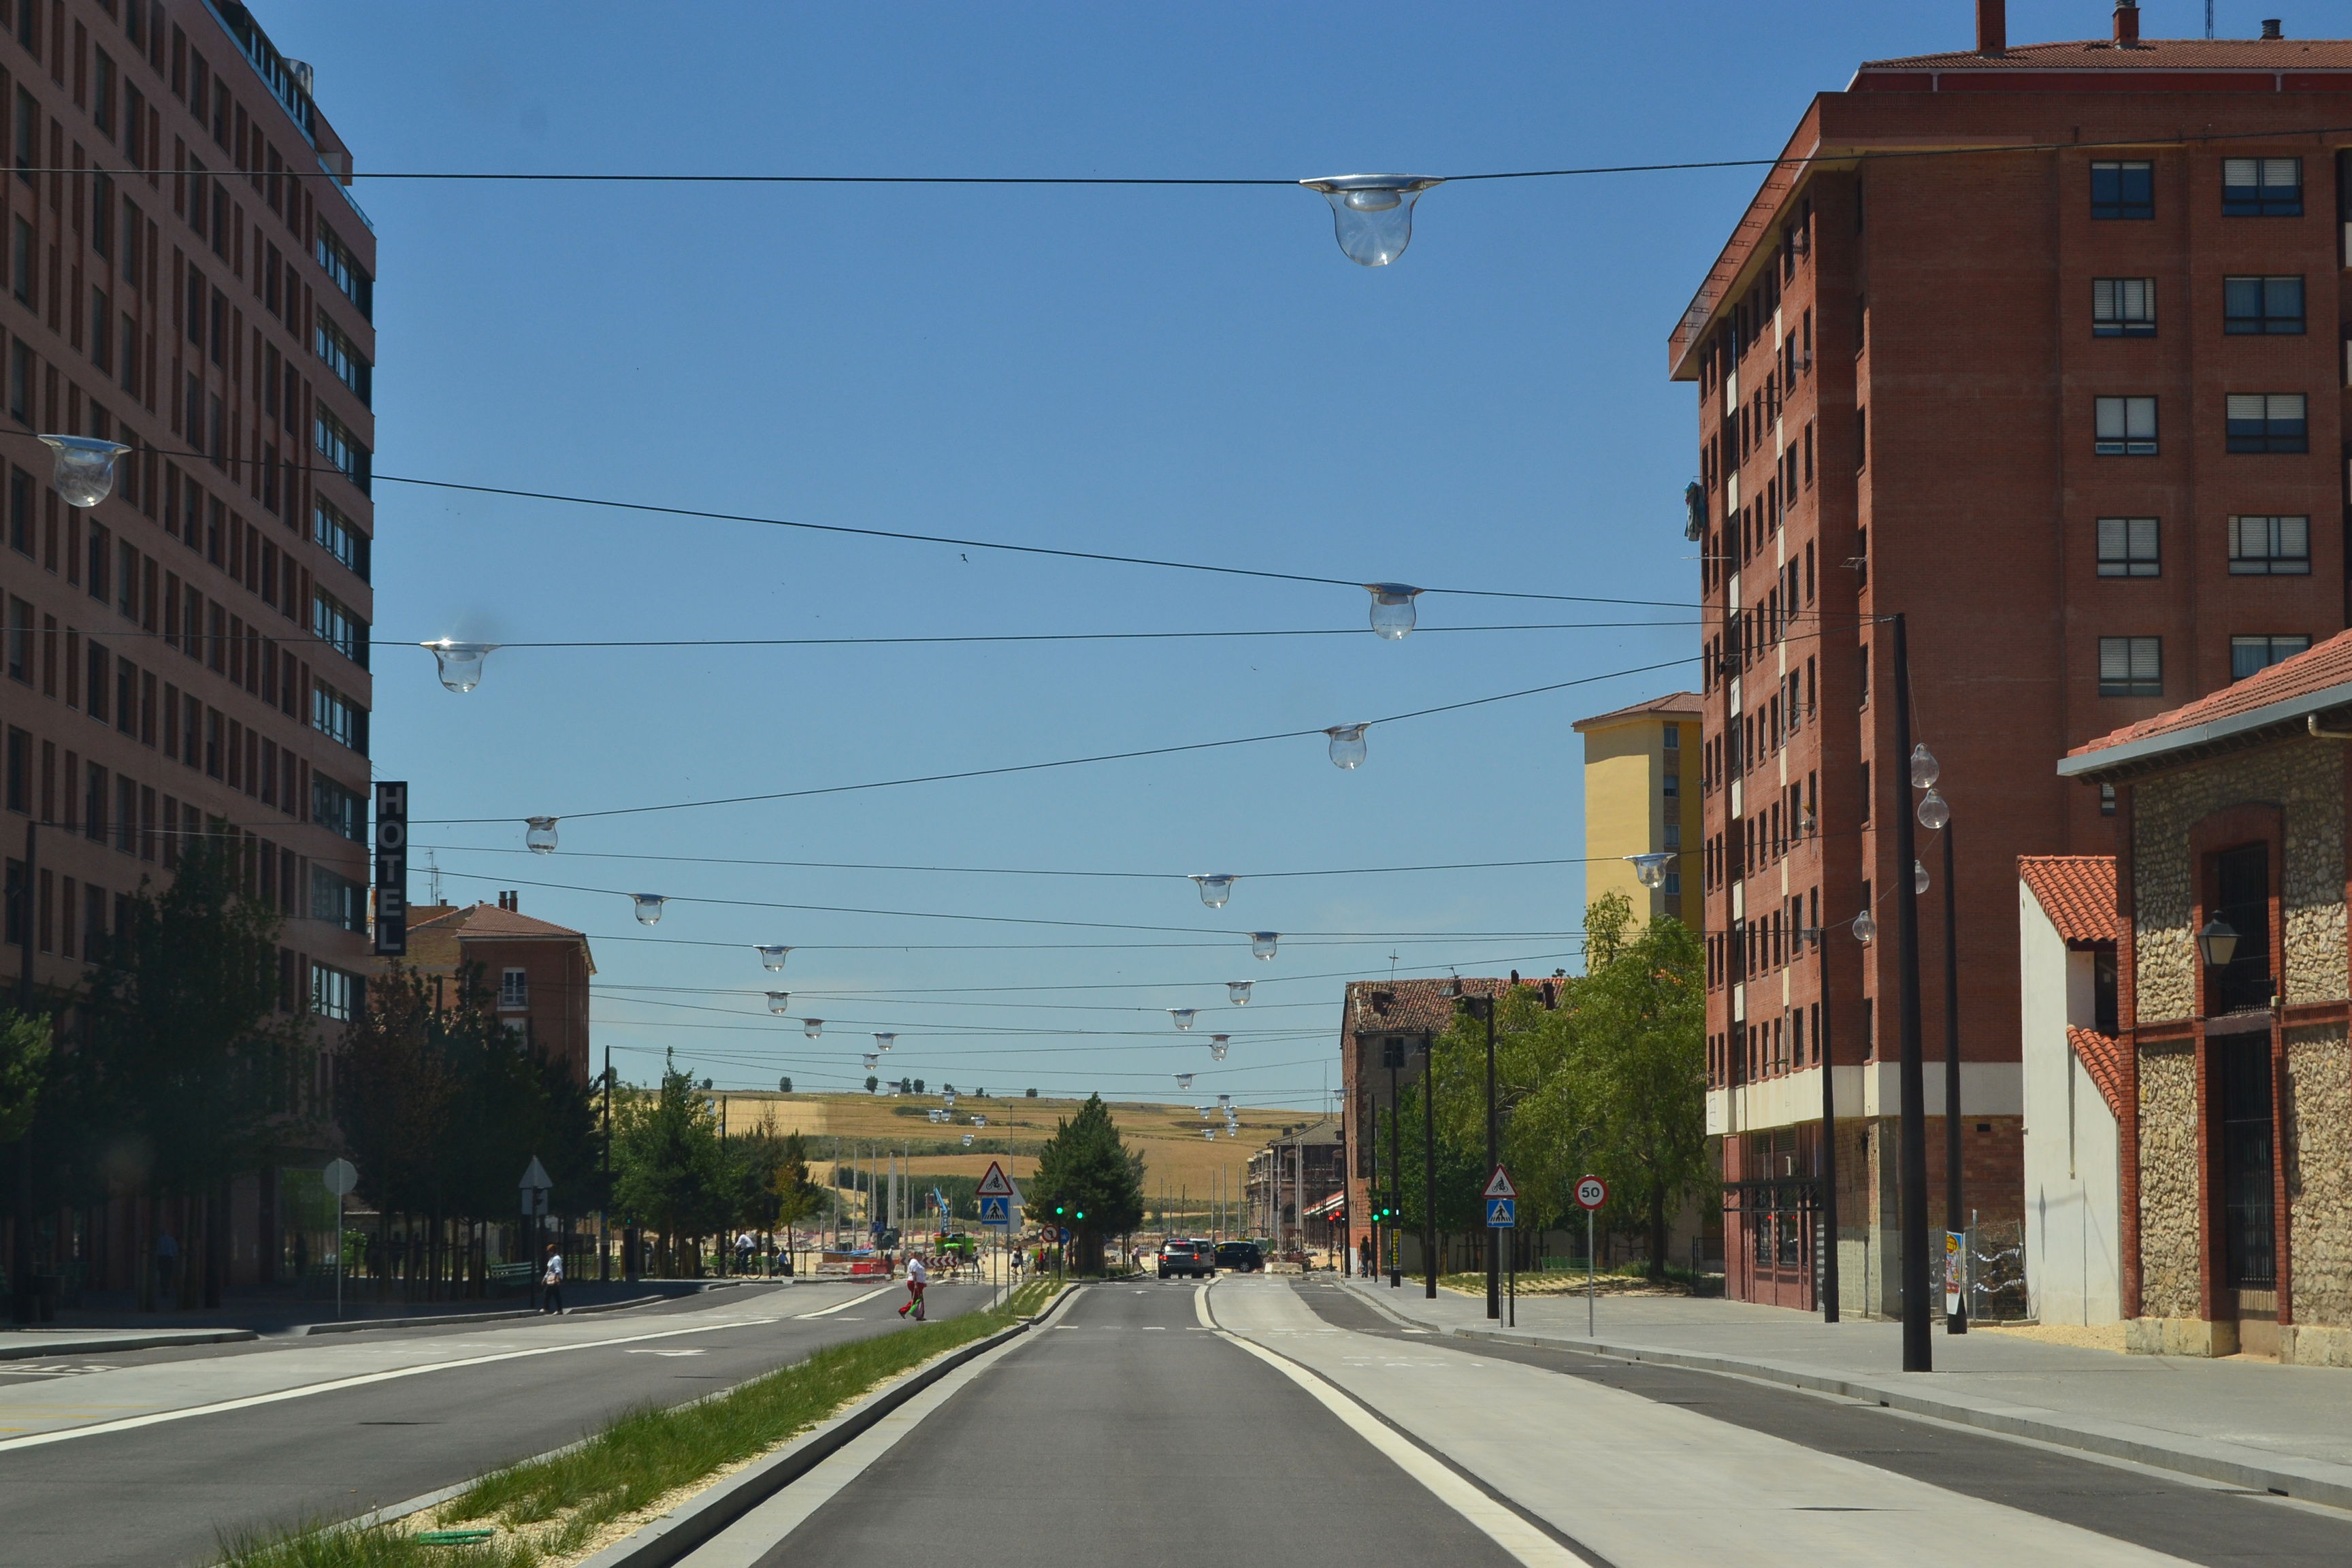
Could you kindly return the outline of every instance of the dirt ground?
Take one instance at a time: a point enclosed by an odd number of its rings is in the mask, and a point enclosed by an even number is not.
[[[860,1159],[875,1158],[874,1145],[908,1148],[908,1168],[915,1174],[982,1175],[992,1159],[1001,1160],[1017,1181],[1034,1172],[1034,1151],[1082,1102],[1069,1100],[958,1096],[952,1126],[931,1123],[922,1113],[944,1106],[940,1095],[800,1094],[718,1091],[729,1131],[768,1126],[778,1133],[803,1132],[820,1178],[829,1171],[837,1138],[844,1162],[858,1143]],[[1157,1208],[1162,1198],[1202,1211],[1214,1184],[1239,1194],[1249,1157],[1285,1129],[1316,1119],[1313,1111],[1254,1108],[1238,1110],[1239,1136],[1228,1137],[1221,1114],[1205,1122],[1193,1104],[1110,1102],[1111,1114],[1127,1142],[1145,1157],[1147,1201]],[[975,1139],[968,1152],[911,1152],[957,1142],[965,1132]],[[972,1125],[974,1115],[986,1117],[985,1128]]]

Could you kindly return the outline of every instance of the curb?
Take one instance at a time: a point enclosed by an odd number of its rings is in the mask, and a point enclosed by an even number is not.
[[[187,1345],[196,1345],[252,1341],[261,1337],[257,1330],[220,1330],[216,1331],[192,1331],[150,1335],[138,1335],[98,1341],[54,1342],[37,1346],[11,1346],[0,1342],[0,1361],[46,1358],[61,1355],[89,1354]]]
[[[2352,1510],[2352,1466],[2285,1458],[2236,1444],[2216,1442],[2189,1449],[2151,1442],[2144,1427],[2118,1422],[2079,1426],[1924,1394],[1904,1388],[1710,1353],[1598,1342],[1581,1342],[1496,1330],[1450,1328],[1411,1321],[1368,1291],[1362,1297],[1392,1321],[1438,1336],[1504,1343],[1741,1376],[1869,1404],[1985,1431],[2217,1482]]]
[[[701,1492],[667,1514],[582,1563],[578,1568],[666,1568],[686,1558],[950,1372],[1036,1328],[1083,1289],[1075,1286],[1063,1289],[1043,1312],[945,1353],[796,1438],[774,1453]]]
[[[480,1313],[352,1320],[304,1324],[289,1337],[302,1337],[406,1328],[499,1321],[545,1316],[529,1308]],[[655,1294],[613,1302],[593,1304],[568,1310],[561,1315],[571,1316],[615,1311],[662,1301],[686,1300],[686,1296]]]

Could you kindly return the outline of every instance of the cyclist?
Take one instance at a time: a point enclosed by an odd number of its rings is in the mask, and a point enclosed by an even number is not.
[[[899,1315],[906,1318],[910,1312],[915,1321],[920,1321],[925,1320],[924,1300],[925,1289],[928,1283],[928,1271],[922,1258],[918,1255],[910,1252],[908,1258],[907,1272],[908,1300],[898,1309]]]

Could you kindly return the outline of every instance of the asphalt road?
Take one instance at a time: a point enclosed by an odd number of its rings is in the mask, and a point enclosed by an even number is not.
[[[1024,1339],[880,1456],[783,1538],[757,1552],[711,1552],[770,1568],[952,1562],[959,1568],[1036,1568],[1039,1563],[1113,1562],[1130,1565],[1280,1563],[1286,1568],[1410,1563],[1455,1568],[1500,1568],[1514,1562],[1476,1529],[1431,1500],[1297,1384],[1199,1323],[1192,1282],[1090,1286],[1045,1328]]]
[[[0,1560],[54,1568],[198,1563],[209,1560],[223,1535],[261,1524],[340,1519],[426,1493],[579,1438],[628,1406],[691,1400],[796,1360],[823,1346],[898,1329],[898,1290],[814,1318],[874,1289],[864,1283],[740,1288],[616,1313],[76,1357],[55,1364],[0,1363]],[[990,1298],[986,1287],[940,1285],[929,1293],[934,1317],[971,1310]]]

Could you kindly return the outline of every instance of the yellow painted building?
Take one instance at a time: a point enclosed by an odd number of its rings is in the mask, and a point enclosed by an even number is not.
[[[1698,851],[1701,842],[1700,792],[1701,699],[1694,693],[1677,692],[1576,722],[1573,729],[1584,737],[1584,797],[1588,901],[1612,891],[1626,895],[1639,921],[1670,914],[1696,926],[1701,910]],[[1678,852],[1663,887],[1655,890],[1643,887],[1626,857],[1655,851]]]

